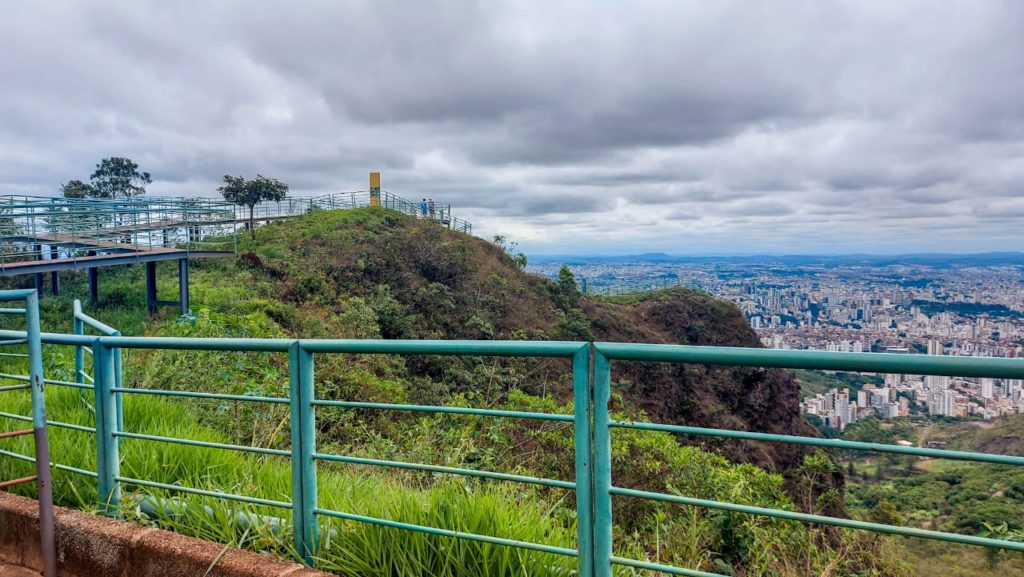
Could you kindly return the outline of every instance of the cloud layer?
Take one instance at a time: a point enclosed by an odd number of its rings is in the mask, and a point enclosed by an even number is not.
[[[504,233],[530,251],[552,253],[657,250],[679,253],[1019,250],[1024,204],[1024,4],[1009,1],[917,2],[482,2],[135,2],[13,3],[0,10],[0,193],[53,194],[62,181],[85,177],[102,156],[129,155],[155,177],[150,194],[212,195],[220,175],[261,173],[283,179],[299,194],[366,188],[366,172],[381,169],[385,188],[410,197],[426,195],[450,203],[484,235]]]

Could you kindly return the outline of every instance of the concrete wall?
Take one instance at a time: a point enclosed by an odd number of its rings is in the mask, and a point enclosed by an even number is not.
[[[225,546],[167,531],[140,526],[65,508],[56,508],[58,562],[61,577],[184,577],[331,577],[326,574],[268,556],[231,548],[217,561]],[[0,562],[41,571],[42,565],[39,549],[38,504],[33,500],[0,491]]]

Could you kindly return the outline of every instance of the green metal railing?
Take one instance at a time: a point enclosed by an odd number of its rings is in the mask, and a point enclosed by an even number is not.
[[[0,303],[24,301],[24,308],[0,308],[0,316],[25,316],[25,331],[19,337],[0,339],[0,346],[4,347],[25,345],[26,353],[5,352],[0,355],[26,360],[28,374],[11,379],[20,384],[0,386],[0,393],[29,389],[31,397],[31,416],[9,416],[20,422],[30,422],[33,428],[0,432],[0,440],[31,435],[34,441],[35,457],[0,449],[0,455],[35,463],[36,475],[13,479],[0,479],[0,488],[7,488],[24,483],[35,482],[38,490],[40,551],[43,562],[43,577],[57,577],[57,566],[50,452],[49,448],[48,425],[45,398],[45,383],[38,296],[34,289],[0,290]]]
[[[387,191],[383,191],[383,195],[380,206],[421,219],[432,220],[438,222],[451,229],[468,234],[472,234],[472,224],[464,220],[451,215],[451,204],[443,204],[423,201],[417,202],[405,199]]]
[[[214,198],[152,197],[145,196],[122,199],[79,199],[17,195],[0,196],[0,271],[28,262],[51,260],[77,260],[99,254],[125,254],[173,249],[189,252],[236,252],[238,225],[250,219],[249,208]],[[371,206],[369,190],[333,193],[312,197],[288,197],[278,202],[266,202],[253,207],[252,218],[261,222],[297,216],[316,210],[348,209]],[[419,218],[427,218],[459,232],[472,233],[472,224],[452,216],[450,205],[435,204],[433,211],[423,212],[418,204],[385,191],[381,206]]]
[[[624,361],[902,373],[1024,379],[1024,359],[1009,359],[771,350],[741,348],[611,343],[507,341],[432,341],[126,337],[75,309],[76,333],[90,326],[102,335],[44,333],[41,340],[49,346],[69,346],[92,351],[96,428],[79,427],[97,434],[97,472],[73,471],[96,477],[102,509],[111,515],[117,515],[123,485],[193,494],[290,510],[295,545],[305,562],[312,564],[320,546],[321,518],[333,518],[577,558],[577,574],[584,577],[609,577],[615,565],[687,576],[725,576],[614,554],[612,499],[643,499],[815,524],[1024,552],[1024,543],[739,504],[617,486],[612,478],[611,437],[618,428],[866,451],[1023,466],[1023,457],[654,423],[618,421],[609,416],[612,363]],[[578,541],[574,548],[452,531],[443,527],[428,527],[319,507],[317,491],[317,464],[323,461],[422,471],[574,490]],[[426,412],[573,423],[575,478],[571,480],[543,478],[474,469],[340,455],[317,450],[317,411],[331,408]],[[570,361],[574,401],[573,415],[564,414],[323,399],[316,396],[316,358],[340,354],[400,355],[439,355],[561,358]],[[176,485],[123,476],[120,471],[119,440],[125,438],[262,454],[292,460],[291,500],[283,501]],[[125,431],[117,399],[132,394],[289,405],[291,412],[290,449],[277,449],[174,438]],[[127,388],[121,385],[118,358],[122,349],[274,352],[288,355],[289,396],[255,396],[176,390]],[[22,333],[0,330],[0,338],[18,338]],[[89,384],[53,381],[57,384],[89,389]],[[83,356],[77,369],[85,376]]]
[[[235,206],[222,200],[168,197],[138,197],[126,199],[75,199],[56,197],[4,196],[0,198],[0,268],[16,263],[40,260],[75,259],[99,253],[126,253],[150,250],[176,249],[188,251],[235,251]]]
[[[254,207],[252,217],[259,221],[275,220],[299,215],[316,210],[350,209],[371,206],[371,193],[367,190],[360,191],[339,192],[313,197],[290,197],[278,202],[265,202]],[[379,200],[381,207],[421,219],[431,220],[437,222],[450,229],[472,235],[472,225],[465,220],[452,216],[450,204],[435,203],[432,210],[422,202],[411,201],[384,190]],[[249,218],[249,209],[245,207],[235,207],[235,217],[239,222]]]
[[[1024,359],[979,358],[865,353],[847,353],[718,347],[607,343],[597,343],[594,350],[595,516],[596,523],[595,556],[603,572],[594,575],[610,575],[610,565],[619,565],[680,575],[725,577],[718,574],[689,570],[662,564],[615,556],[612,547],[612,496],[651,500],[837,527],[1024,552],[1024,544],[988,538],[824,516],[793,511],[751,506],[633,489],[615,486],[611,474],[611,431],[616,428],[661,431],[681,434],[797,444],[827,448],[882,452],[937,458],[1015,465],[1024,465],[1024,457],[892,445],[742,431],[661,424],[615,421],[609,415],[612,360],[754,367],[830,370],[1019,379],[1024,377]]]

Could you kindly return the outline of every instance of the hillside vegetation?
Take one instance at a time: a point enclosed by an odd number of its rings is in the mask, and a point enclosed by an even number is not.
[[[893,455],[842,452],[839,457],[847,474],[848,487],[847,504],[854,513],[885,522],[966,534],[986,534],[1000,538],[1018,540],[1024,538],[1024,484],[1019,467]],[[844,439],[891,444],[901,440],[924,447],[931,443],[949,449],[1000,454],[1019,455],[1024,447],[1024,416],[1009,416],[994,422],[960,422],[937,419],[889,420],[868,419],[849,426],[842,435]],[[918,540],[902,541],[908,557],[919,574],[980,575],[1024,576],[1024,555],[962,546],[937,545]]]
[[[495,245],[396,214],[369,210],[318,212],[258,229],[255,240],[241,239],[239,259],[195,262],[192,275],[195,318],[181,323],[170,311],[146,320],[142,272],[139,268],[102,271],[101,304],[88,312],[129,334],[212,336],[352,338],[590,339],[666,343],[757,346],[757,338],[734,307],[702,294],[679,290],[655,293],[631,302],[581,296],[571,277],[552,282],[522,273],[516,261]],[[735,575],[904,575],[881,538],[744,515],[616,498],[616,552],[621,555]],[[842,473],[826,455],[788,446],[683,439],[662,433],[617,430],[613,436],[613,476],[617,485],[762,506],[830,513],[842,512]],[[574,547],[574,504],[571,492],[379,468],[322,463],[320,480],[321,504],[348,512]],[[573,480],[573,432],[567,424],[326,408],[317,414],[318,451],[329,453],[465,467]],[[319,398],[404,403],[453,404],[572,414],[570,369],[565,361],[417,356],[319,355],[315,373]],[[614,413],[620,418],[813,435],[798,413],[798,385],[785,371],[623,363],[614,370]],[[569,561],[470,542],[453,547],[445,538],[339,522],[318,564],[351,575],[536,575],[557,572]],[[223,451],[126,439],[122,445],[124,472],[161,482],[289,500],[288,459],[227,454]],[[287,396],[288,374],[285,356],[271,353],[125,351],[125,386]],[[127,397],[125,423],[129,431],[287,449],[290,414],[285,407],[236,402],[163,400],[140,395]],[[222,541],[289,556],[288,531],[242,530],[229,520],[238,511],[281,517],[287,512],[178,495],[181,501],[206,504],[149,521]],[[94,448],[76,431],[52,430],[56,461],[93,468]],[[55,485],[60,503],[88,507],[95,502],[95,483],[60,471]],[[90,408],[72,391],[50,391],[52,413],[70,422],[90,423]],[[70,330],[70,297],[43,300],[45,329]],[[47,365],[51,373],[70,377],[71,351],[49,347]],[[1,411],[25,413],[28,396],[16,393],[0,399]],[[136,518],[141,489],[129,485],[126,515]],[[176,278],[161,266],[161,294],[173,294]],[[14,476],[24,465],[0,458],[0,476]],[[82,279],[69,276],[65,292],[83,294]],[[0,359],[14,373],[18,359]]]

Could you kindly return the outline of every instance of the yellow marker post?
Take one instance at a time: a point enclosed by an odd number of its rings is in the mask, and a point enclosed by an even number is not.
[[[380,207],[380,196],[381,192],[380,181],[380,172],[369,172],[370,192],[370,207]]]

